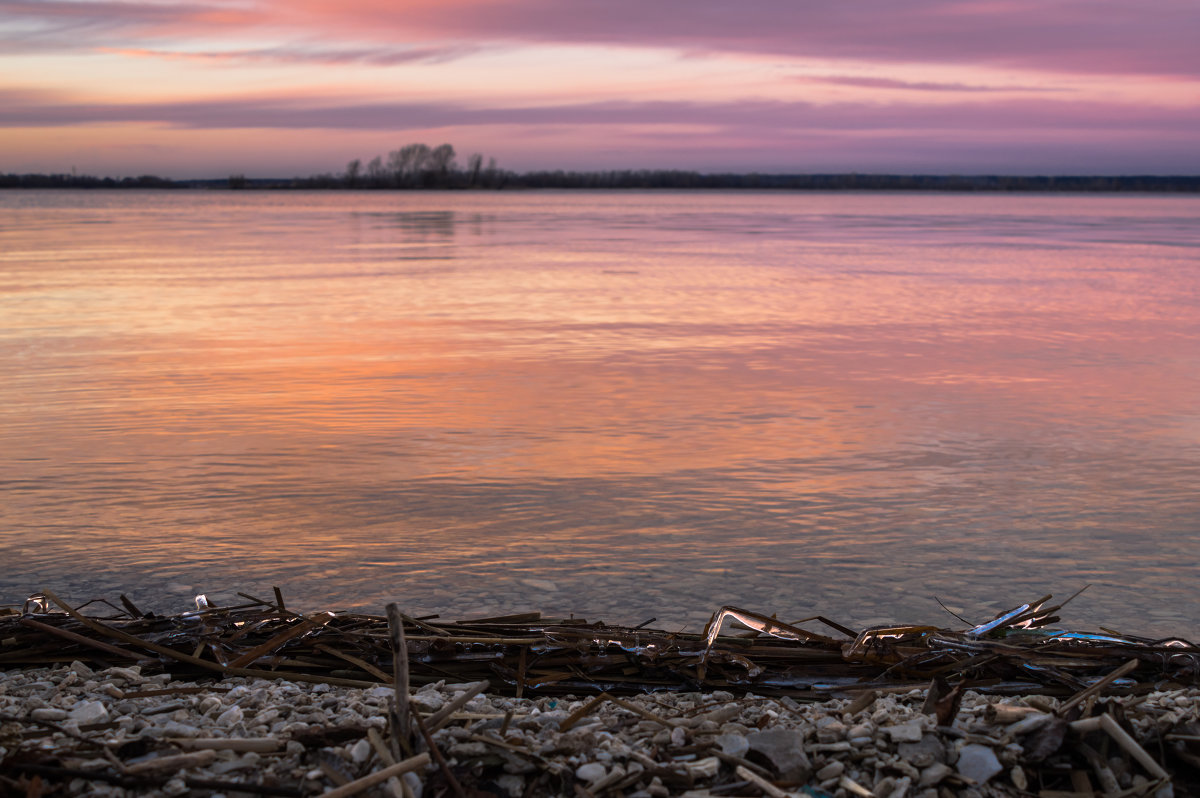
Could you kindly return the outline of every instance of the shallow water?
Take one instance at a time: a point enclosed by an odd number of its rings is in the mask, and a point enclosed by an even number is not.
[[[292,603],[316,609],[400,603],[412,613],[480,614],[537,609],[611,620],[695,626],[728,602],[794,619],[819,613],[850,624],[907,620],[957,625],[933,596],[975,622],[1037,596],[1093,586],[1066,611],[1067,626],[1108,625],[1134,632],[1188,634],[1200,627],[1195,587],[1200,540],[1200,198],[1021,195],[706,193],[253,193],[0,192],[0,603],[17,603],[42,585],[78,601],[125,592],[145,606],[183,610],[197,591],[222,601],[280,586]]]

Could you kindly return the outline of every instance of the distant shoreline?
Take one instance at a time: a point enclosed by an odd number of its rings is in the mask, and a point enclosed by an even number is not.
[[[379,181],[328,174],[301,178],[248,178],[239,174],[223,179],[194,179],[176,180],[150,175],[120,178],[51,174],[0,174],[0,188],[114,190],[128,189],[285,191],[290,190],[421,191],[485,191],[534,189],[593,190],[662,190],[875,191],[910,191],[964,193],[1141,193],[1186,194],[1200,193],[1200,176],[1069,176],[829,174],[704,174],[693,172],[649,170],[617,170],[592,172],[545,171],[524,173],[496,172],[487,184],[459,185],[399,186]]]

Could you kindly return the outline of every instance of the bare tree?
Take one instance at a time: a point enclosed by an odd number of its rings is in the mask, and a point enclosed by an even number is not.
[[[455,155],[454,147],[448,143],[444,143],[432,150],[429,156],[429,170],[434,173],[435,177],[439,184],[445,185],[448,179],[449,173],[454,167]]]
[[[367,178],[371,185],[376,186],[381,186],[385,184],[387,180],[387,171],[380,156],[375,156],[367,165]]]
[[[428,145],[420,143],[406,145],[389,153],[388,166],[397,185],[408,185],[417,183],[432,152]]]
[[[468,159],[468,185],[473,186],[477,183],[482,166],[483,155],[474,152]]]
[[[348,162],[345,172],[345,182],[347,186],[352,188],[357,186],[362,170],[362,164],[361,160],[356,158]]]

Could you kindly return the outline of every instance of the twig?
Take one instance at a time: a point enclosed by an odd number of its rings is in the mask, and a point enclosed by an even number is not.
[[[126,766],[126,772],[130,775],[137,775],[159,770],[167,770],[176,771],[196,767],[203,767],[214,762],[218,754],[213,750],[202,750],[193,753],[163,756]]]
[[[1120,726],[1111,714],[1106,713],[1100,716],[1100,726],[1105,731],[1125,750],[1154,776],[1160,779],[1169,779],[1169,775],[1156,760]]]
[[[383,684],[388,685],[394,684],[394,676],[388,675],[378,668],[359,658],[326,645],[322,644],[316,644],[315,649],[339,658],[349,663],[354,665],[373,676],[379,679]]]
[[[1063,717],[1071,708],[1089,698],[1100,693],[1110,684],[1117,679],[1122,677],[1136,669],[1141,661],[1135,658],[1128,661],[1092,685],[1080,691],[1060,705],[1056,713],[1059,717]]]
[[[368,740],[385,767],[389,767],[396,764],[396,760],[388,746],[382,738],[377,728],[371,726],[368,730]],[[387,781],[387,786],[394,798],[412,798],[412,792],[408,785],[398,777],[393,777]]]
[[[429,764],[430,758],[429,753],[422,753],[401,761],[391,766],[372,773],[364,777],[322,793],[320,798],[346,798],[357,794],[386,781],[390,778],[423,768]]]
[[[609,694],[605,692],[596,696],[570,714],[559,726],[559,732],[565,732],[574,726],[584,717],[591,712],[602,703],[610,698]]]
[[[754,772],[743,766],[740,765],[736,767],[735,771],[738,776],[746,781],[751,783],[765,794],[771,798],[787,798],[788,794],[761,776]]]
[[[283,741],[272,738],[167,738],[167,740],[182,750],[226,750],[241,752],[272,753],[284,747]]]
[[[241,668],[274,651],[293,639],[322,626],[326,625],[333,617],[332,613],[326,612],[317,617],[309,618],[243,654],[231,662],[228,667],[232,669]]]
[[[464,692],[427,718],[427,725],[431,732],[436,732],[449,722],[451,715],[467,704],[471,699],[487,690],[491,685],[487,680],[474,683]]]
[[[18,619],[18,623],[28,627],[44,631],[79,644],[91,647],[122,658],[136,661],[144,658],[140,654],[75,633],[68,630],[61,629],[29,618],[25,617]]]
[[[184,777],[184,783],[190,788],[224,793],[239,792],[271,796],[283,796],[287,798],[301,798],[305,793],[297,788],[258,784],[250,782],[236,782],[190,777]]]
[[[659,723],[669,728],[673,728],[679,724],[672,720],[661,717],[643,708],[631,703],[615,697],[610,696],[609,701],[615,705],[648,719]]]
[[[48,729],[55,733],[59,733],[77,740],[83,743],[99,748],[106,747],[102,744],[65,728],[54,722],[37,720],[30,718],[22,718],[6,714],[0,714],[0,722],[28,723]],[[35,736],[45,736],[45,734],[41,734],[34,732],[29,732]]]
[[[393,726],[393,753],[398,755],[400,749],[411,752],[411,712],[409,702],[409,667],[407,647],[401,614],[397,604],[391,602],[386,606],[393,667],[393,681],[394,693],[391,706]]]
[[[418,730],[424,739],[429,751],[455,795],[459,798],[467,798],[462,787],[453,774],[448,764],[435,743],[430,730],[421,719],[419,713],[414,713],[413,718]]]

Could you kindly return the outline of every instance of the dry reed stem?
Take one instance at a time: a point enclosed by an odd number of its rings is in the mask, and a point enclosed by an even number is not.
[[[392,778],[427,766],[430,761],[429,753],[422,753],[401,761],[391,766],[372,773],[364,777],[322,793],[320,798],[347,798],[365,791]]]

